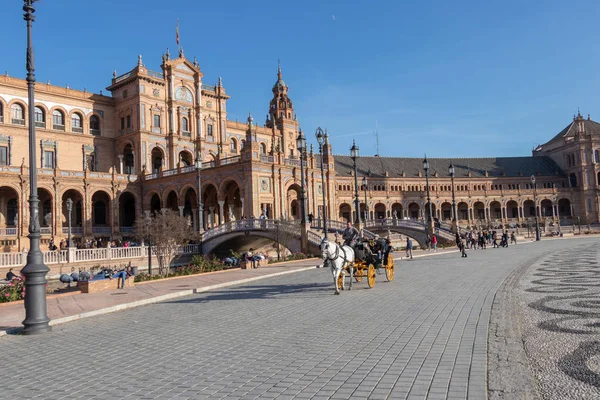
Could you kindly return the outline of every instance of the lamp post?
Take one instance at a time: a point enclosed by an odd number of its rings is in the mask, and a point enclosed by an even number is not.
[[[452,227],[455,234],[457,230],[457,214],[455,196],[455,188],[454,183],[455,169],[452,163],[451,163],[448,170],[449,174],[451,178],[452,194]]]
[[[537,195],[536,184],[536,180],[534,175],[531,176],[531,181],[533,186],[534,192],[534,202],[535,222],[535,226],[536,232],[535,238],[536,236],[536,241],[540,241],[540,235],[539,224],[537,206]]]
[[[355,225],[360,226],[360,208],[359,201],[358,186],[357,169],[356,160],[359,155],[359,148],[360,147],[356,146],[354,139],[353,144],[350,149],[351,153],[351,157],[353,161],[354,176],[355,184]]]
[[[201,189],[201,178],[202,160],[201,155],[199,152],[196,159],[197,178],[198,192],[198,232],[201,233],[203,232],[203,207]]]
[[[66,201],[67,212],[68,228],[68,239],[67,244],[68,242],[68,247],[71,248],[73,247],[72,236],[72,229],[71,231],[72,224],[72,219],[73,200],[69,197]]]
[[[26,60],[28,95],[29,151],[30,198],[29,196],[30,211],[29,215],[30,221],[29,228],[30,250],[27,256],[27,262],[21,272],[25,277],[26,292],[24,302],[26,315],[23,323],[24,327],[23,334],[36,334],[51,331],[47,314],[46,293],[46,275],[50,270],[44,263],[43,256],[40,247],[39,200],[37,190],[36,145],[36,138],[34,112],[35,104],[34,95],[35,79],[34,56],[31,33],[35,10],[33,4],[36,0],[24,0],[23,10],[25,11],[24,17],[27,27],[27,53]]]
[[[428,229],[430,234],[432,234],[433,233],[430,225],[431,225],[433,220],[431,203],[430,196],[430,190],[428,180],[428,172],[430,165],[425,155],[425,159],[423,161],[423,168],[425,172],[426,182],[427,198],[428,216],[427,214],[428,222]]]
[[[324,239],[327,240],[328,236],[327,223],[326,200],[326,184],[324,176],[324,170],[323,147],[326,139],[326,135],[324,134],[322,129],[319,126],[316,131],[316,138],[319,145],[319,150],[321,161],[321,166],[322,190],[323,208],[322,213],[323,223],[323,227]]]
[[[305,201],[306,195],[305,185],[304,168],[304,163],[306,147],[306,139],[302,130],[300,130],[296,142],[297,148],[300,154],[300,161],[301,183],[300,201],[301,203],[300,207],[301,217],[301,224],[306,224],[306,205]]]
[[[362,179],[362,183],[364,187],[365,195],[365,209],[364,218],[365,224],[368,219],[368,215],[367,196],[367,190],[368,180],[366,176],[365,175]]]

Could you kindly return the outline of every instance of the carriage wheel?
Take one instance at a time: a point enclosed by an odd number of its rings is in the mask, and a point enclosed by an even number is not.
[[[369,264],[367,272],[367,280],[369,288],[373,288],[375,286],[376,276],[376,270],[373,264]]]
[[[388,281],[392,281],[394,278],[394,261],[391,255],[388,258],[388,263],[385,268],[386,277]]]

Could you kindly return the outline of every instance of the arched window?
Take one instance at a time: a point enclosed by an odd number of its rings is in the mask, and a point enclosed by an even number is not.
[[[72,132],[79,133],[83,133],[82,118],[80,114],[76,113],[74,113],[71,118],[72,126]]]
[[[575,174],[576,173],[571,173],[569,176],[570,187],[577,187],[577,178]]]
[[[24,112],[24,107],[19,104],[16,103],[11,105],[11,120],[12,124],[25,125]]]
[[[600,161],[600,154],[599,150],[595,150],[594,153],[594,161],[595,163],[599,163]]]
[[[4,122],[3,107],[2,103],[0,101],[0,123],[3,123]]]
[[[53,129],[56,130],[60,130],[64,131],[65,127],[64,120],[64,114],[59,110],[55,110],[52,115],[53,119]]]
[[[189,127],[188,119],[185,117],[183,117],[182,120],[182,132],[190,132]]]
[[[265,155],[267,154],[266,150],[266,146],[265,143],[261,143],[260,148],[260,153],[261,155]]]
[[[36,127],[45,128],[45,114],[43,109],[39,107],[36,106],[34,110],[34,115],[35,125]]]
[[[96,115],[92,115],[90,118],[90,133],[93,135],[100,135],[100,123],[99,119]]]
[[[230,142],[230,152],[234,154],[237,153],[237,144],[236,140],[232,138]]]

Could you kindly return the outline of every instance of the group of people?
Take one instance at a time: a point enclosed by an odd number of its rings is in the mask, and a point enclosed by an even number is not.
[[[391,242],[389,238],[382,238],[376,234],[373,240],[367,242],[370,251],[373,256],[377,258],[377,261],[386,263],[385,262],[384,258],[391,246]],[[348,221],[347,225],[342,234],[343,244],[344,246],[348,246],[354,249],[359,241],[360,239],[360,232]]]
[[[75,271],[74,266],[71,270],[71,274],[62,274],[59,279],[61,283],[67,283],[69,288],[72,282],[108,279],[118,279],[117,288],[120,289],[124,289],[126,279],[135,275],[130,263],[125,268],[121,267],[120,270],[116,265],[113,267],[101,267],[93,276],[88,271],[84,270],[80,272]]]
[[[88,249],[103,248],[128,247],[133,246],[129,240],[120,241],[122,240],[115,240],[104,242],[101,237],[96,239],[87,239],[82,242],[78,240],[74,244],[77,249]],[[68,250],[68,245],[67,240],[63,238],[59,243],[58,248],[55,243],[54,237],[52,237],[48,243],[48,247],[50,251],[63,250]]]
[[[252,267],[253,268],[257,268],[258,263],[256,262],[261,263],[259,262],[266,259],[266,257],[262,252],[254,253],[253,248],[250,248],[246,254],[244,256],[245,261],[251,263]]]
[[[456,238],[455,238],[457,246],[461,252],[461,257],[467,257],[466,249],[486,249],[488,245],[492,245],[493,248],[508,247],[510,240],[510,244],[517,244],[517,240],[514,230],[509,234],[508,230],[504,230],[499,233],[495,230],[489,231],[481,230],[483,231],[473,231],[467,232],[462,235],[456,232]]]

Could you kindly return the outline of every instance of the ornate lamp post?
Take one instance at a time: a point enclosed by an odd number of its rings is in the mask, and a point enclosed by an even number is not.
[[[319,145],[319,151],[321,159],[321,166],[322,190],[323,208],[322,215],[323,221],[323,225],[324,239],[327,240],[328,236],[327,223],[326,200],[326,184],[324,176],[324,170],[323,147],[326,139],[326,135],[324,134],[322,129],[319,126],[316,131],[316,135],[317,141]]]
[[[367,198],[367,194],[368,180],[366,176],[365,175],[362,179],[362,183],[364,187],[365,195],[365,211],[364,218],[365,224],[368,219],[368,213]]]
[[[306,224],[306,193],[305,186],[304,167],[304,163],[306,148],[306,139],[301,129],[296,141],[297,148],[300,154],[300,160],[301,182],[301,187],[300,198],[301,206],[300,204],[301,220],[301,224]]]
[[[536,241],[540,241],[540,235],[539,224],[537,206],[537,195],[536,184],[536,180],[534,175],[531,176],[531,181],[533,185],[534,193],[534,201],[535,221],[536,237]]]
[[[451,178],[452,192],[452,228],[454,233],[456,233],[457,229],[457,214],[455,196],[455,188],[454,183],[455,169],[452,163],[451,163],[448,170],[449,174]]]
[[[353,161],[354,176],[355,184],[355,223],[357,226],[360,225],[360,208],[359,201],[358,186],[357,169],[356,160],[359,155],[359,148],[360,147],[356,146],[354,139],[353,144],[350,149],[351,153],[351,157]]]
[[[72,231],[71,227],[72,227],[72,219],[73,200],[69,197],[66,201],[68,225],[68,239],[67,244],[68,242],[68,247],[71,248],[73,247],[72,236]]]
[[[201,155],[199,152],[196,161],[197,176],[198,196],[198,232],[201,233],[203,232],[203,207],[201,189],[201,178],[202,160]]]
[[[427,198],[428,216],[427,214],[428,222],[428,229],[430,234],[433,233],[430,225],[432,224],[433,219],[431,203],[430,196],[430,189],[428,181],[428,171],[430,167],[429,163],[426,157],[425,158],[423,162],[423,168],[425,172],[426,182]]]
[[[27,262],[21,272],[25,277],[26,292],[24,301],[26,316],[23,322],[24,327],[23,334],[36,334],[51,331],[47,314],[46,295],[46,275],[50,269],[44,264],[43,255],[40,249],[39,201],[37,191],[36,144],[36,138],[34,112],[35,105],[34,96],[35,77],[34,58],[31,33],[35,10],[33,4],[36,0],[24,0],[23,10],[25,11],[24,18],[27,22],[27,47],[26,68],[28,72],[26,79],[28,87],[28,109],[29,141],[30,209],[29,217],[30,221],[29,228],[30,250],[27,256]]]

